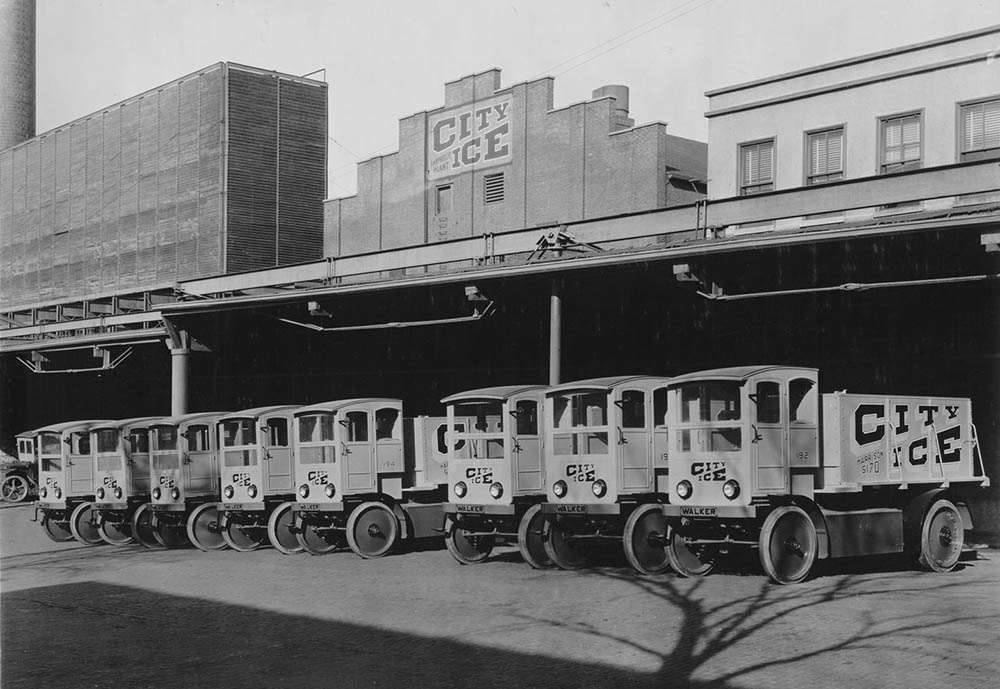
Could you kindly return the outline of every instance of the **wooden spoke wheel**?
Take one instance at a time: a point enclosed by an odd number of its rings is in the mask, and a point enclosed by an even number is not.
[[[26,477],[16,474],[10,474],[3,478],[0,488],[0,492],[4,501],[15,503],[24,501],[28,497],[30,490],[30,485]]]
[[[451,518],[447,521],[445,542],[448,550],[459,563],[467,565],[476,564],[485,561],[492,551],[494,546],[494,538],[490,536],[470,536],[470,531],[463,526],[463,520]]]
[[[148,548],[153,548],[160,547],[164,544],[156,537],[156,531],[152,525],[152,510],[150,504],[146,503],[139,506],[132,516],[131,523],[131,531],[132,535],[139,543]]]
[[[644,504],[637,507],[629,516],[625,523],[623,543],[626,557],[635,570],[640,573],[650,575],[659,574],[670,568],[670,560],[667,553],[666,543],[667,525],[666,517],[659,504]]]
[[[249,552],[257,549],[267,541],[267,528],[265,524],[256,521],[244,523],[240,523],[232,519],[227,519],[225,528],[221,530],[222,538],[229,547],[240,552]]]
[[[357,507],[351,514],[347,522],[347,536],[348,544],[354,552],[363,558],[369,559],[381,557],[388,553],[397,543],[400,529],[397,517],[387,505],[379,502],[366,502]]]
[[[73,511],[70,518],[70,528],[75,540],[89,546],[105,543],[98,528],[94,503],[85,502],[78,505]]]
[[[345,547],[344,531],[333,527],[332,523],[303,523],[300,532],[294,534],[297,543],[300,548],[312,555],[323,555]]]
[[[119,515],[104,514],[99,518],[98,531],[102,540],[111,545],[122,546],[130,544],[134,542],[130,521],[126,518]]]
[[[518,528],[518,548],[524,560],[532,567],[537,569],[552,568],[554,563],[546,551],[543,538],[545,519],[541,511],[541,505],[535,504],[530,507],[521,518]]]
[[[960,556],[964,542],[964,526],[961,515],[953,503],[946,499],[939,499],[934,502],[924,516],[921,528],[920,552],[918,562],[922,568],[937,572],[947,572],[954,568]]]
[[[74,536],[70,528],[70,522],[54,518],[51,514],[43,513],[41,524],[44,531],[49,538],[56,542],[65,542],[73,540]]]
[[[683,533],[673,526],[668,526],[666,538],[666,552],[670,568],[679,575],[687,577],[696,577],[708,575],[714,567],[717,554],[716,548],[710,544],[698,544],[686,539]]]
[[[543,542],[546,553],[555,565],[561,569],[568,570],[580,569],[588,565],[589,558],[582,540],[574,538],[570,529],[565,521],[555,518],[545,519],[543,531]]]
[[[200,505],[192,511],[187,520],[186,530],[188,539],[199,549],[205,551],[215,551],[225,549],[227,544],[223,537],[220,522],[219,505],[215,503],[206,503]]]
[[[295,554],[303,551],[303,546],[299,544],[296,534],[291,531],[295,514],[292,510],[293,502],[283,502],[272,512],[268,520],[267,531],[268,538],[271,544],[275,549],[284,554]]]
[[[783,505],[772,511],[765,520],[759,538],[759,551],[761,563],[765,571],[773,581],[782,584],[789,584],[801,582],[808,576],[816,560],[818,549],[818,540],[815,525],[803,509],[792,505]]]

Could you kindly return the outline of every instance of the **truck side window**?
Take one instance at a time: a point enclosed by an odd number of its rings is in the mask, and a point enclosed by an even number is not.
[[[663,427],[667,425],[668,395],[666,388],[659,388],[653,392],[653,400],[654,410],[653,423],[654,427]]]
[[[645,392],[637,390],[627,390],[622,393],[622,398],[620,404],[622,411],[622,428],[645,428]]]
[[[189,451],[205,451],[209,450],[209,430],[207,425],[194,425],[189,427],[186,433],[186,437]]]
[[[789,387],[790,422],[808,423],[813,424],[817,422],[817,397],[816,386],[812,380],[803,378],[791,380]]]
[[[538,423],[537,402],[530,400],[521,400],[516,403],[515,413],[516,423],[516,435],[538,435]]]
[[[399,410],[394,408],[383,408],[376,411],[375,415],[376,437],[376,441],[384,439],[389,439],[398,438],[396,431],[397,424],[399,417]]]
[[[757,422],[762,423],[775,424],[780,423],[780,385],[776,382],[764,381],[757,383],[754,400],[757,410]]]
[[[347,442],[367,442],[369,437],[368,428],[368,416],[366,412],[362,411],[354,411],[346,413],[345,423],[347,430]]]
[[[266,426],[267,432],[267,441],[271,447],[288,447],[288,419],[279,417],[268,419]]]

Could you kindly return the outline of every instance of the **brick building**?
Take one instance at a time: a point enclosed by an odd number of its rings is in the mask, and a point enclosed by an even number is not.
[[[705,143],[667,134],[664,122],[637,126],[628,115],[628,87],[608,86],[594,91],[592,100],[553,109],[554,80],[548,77],[500,89],[500,70],[492,69],[445,84],[445,106],[400,119],[398,152],[359,162],[357,195],[325,202],[325,253],[329,256],[342,256],[457,239],[480,234],[576,221],[685,204],[703,197],[707,151]]]

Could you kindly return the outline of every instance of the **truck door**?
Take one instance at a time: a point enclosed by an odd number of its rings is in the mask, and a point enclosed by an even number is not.
[[[262,469],[264,480],[264,490],[266,494],[283,493],[293,492],[293,485],[291,451],[289,440],[289,422],[287,417],[278,416],[265,419],[263,429],[263,458]]]
[[[653,435],[652,462],[655,478],[655,491],[664,493],[668,492],[668,486],[666,482],[668,467],[668,392],[666,387],[662,387],[653,391],[653,408],[652,431]]]
[[[218,492],[217,479],[218,474],[216,465],[215,454],[210,443],[209,425],[198,424],[188,426],[184,434],[186,440],[185,445],[187,449],[184,459],[184,471],[186,478],[186,488],[196,494],[214,493]]]
[[[511,454],[516,478],[515,492],[537,492],[543,489],[543,471],[538,419],[539,410],[537,400],[526,398],[508,401],[514,417],[514,423],[508,425],[512,430]]]
[[[69,494],[78,495],[90,494],[94,492],[94,461],[91,451],[90,432],[72,432],[70,454],[68,458],[70,487]]]
[[[787,416],[782,412],[784,407],[781,382],[771,380],[761,380],[756,383],[754,391],[751,395],[753,414],[752,428],[758,490],[782,491],[786,490],[787,469],[785,438],[783,419]]]
[[[150,480],[151,471],[150,466],[149,430],[142,428],[132,429],[128,437],[124,439],[124,447],[126,459],[126,473],[129,478],[129,494],[147,494],[151,491]]]
[[[619,456],[621,460],[621,491],[626,492],[640,490],[647,491],[651,489],[650,451],[652,438],[650,428],[651,413],[647,408],[648,392],[641,390],[625,390],[616,404],[618,426],[616,430]]]
[[[371,442],[371,421],[369,412],[357,410],[347,412],[341,420],[342,451],[346,458],[347,490],[372,490],[375,486],[374,458]]]

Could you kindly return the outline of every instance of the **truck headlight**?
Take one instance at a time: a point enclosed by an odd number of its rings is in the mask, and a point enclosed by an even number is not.
[[[104,487],[99,487],[96,492],[96,496],[98,500],[104,500],[106,493]]]
[[[557,498],[561,498],[565,497],[568,491],[567,484],[562,480],[558,480],[553,484],[552,489],[554,494]]]
[[[308,484],[302,484],[298,489],[298,493],[300,497],[304,499],[309,497],[310,489]]]
[[[727,499],[732,500],[739,496],[740,492],[740,486],[737,481],[730,479],[723,484],[722,491],[724,495]]]
[[[123,491],[121,487],[116,486],[114,489],[113,493],[115,498],[117,499],[121,499],[123,495]]]
[[[592,484],[592,491],[594,495],[598,498],[602,497],[606,494],[607,490],[606,482],[602,479],[599,479]]]
[[[495,499],[500,499],[503,494],[503,488],[502,484],[498,482],[495,482],[490,486],[489,491],[490,495]]]
[[[159,487],[155,487],[152,492],[152,496],[154,500],[160,500],[162,493],[161,489]]]
[[[460,481],[454,485],[453,490],[456,496],[462,498],[466,495],[467,491],[467,485],[463,482]]]
[[[181,494],[179,488],[175,487],[171,489],[170,494],[171,498],[176,501],[180,499]]]
[[[677,496],[681,499],[687,499],[691,496],[693,489],[692,485],[688,480],[683,480],[676,485],[675,489]]]
[[[224,490],[223,494],[226,499],[231,499],[234,495],[234,490],[233,486],[227,485]]]
[[[252,484],[247,488],[247,495],[252,499],[256,498],[258,493],[258,489],[256,485]]]
[[[327,497],[333,499],[336,494],[336,490],[334,484],[326,484],[324,491]]]
[[[58,486],[57,485],[54,489],[54,497],[57,499],[61,499],[62,495],[62,489]]]
[[[40,490],[39,494],[40,494],[41,499],[42,497],[43,499],[47,497],[48,491],[47,487],[43,486]]]

